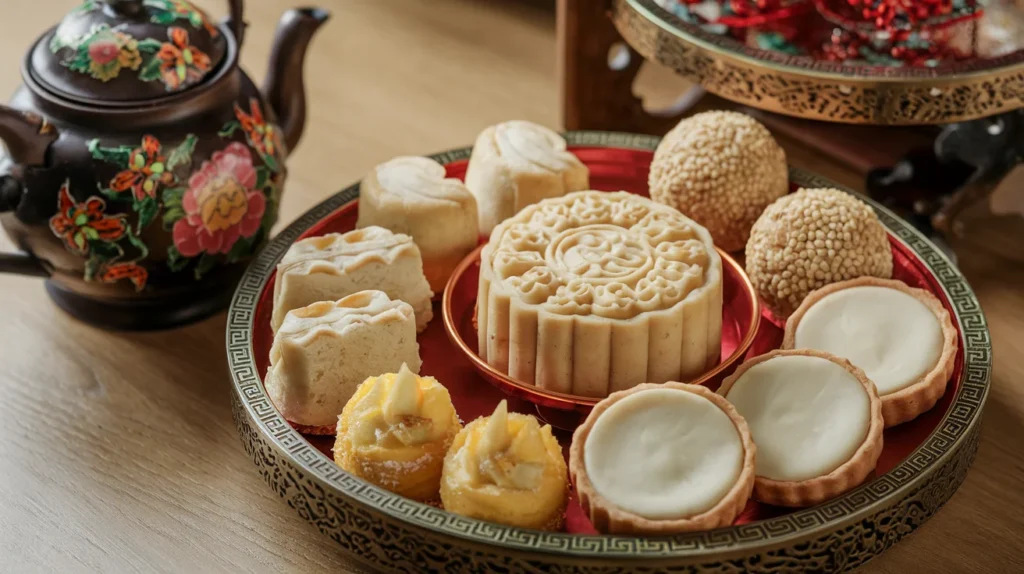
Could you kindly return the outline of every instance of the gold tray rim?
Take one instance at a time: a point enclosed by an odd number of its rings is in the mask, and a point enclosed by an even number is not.
[[[723,98],[757,108],[796,117],[841,123],[883,125],[930,125],[972,120],[1024,107],[1024,49],[995,59],[990,67],[971,68],[965,65],[950,64],[933,68],[905,68],[863,67],[817,62],[813,66],[803,57],[760,58],[736,49],[736,41],[704,32],[684,22],[652,0],[611,0],[610,18],[623,39],[642,56],[673,69],[682,76],[699,83],[707,90]]]
[[[884,540],[858,553],[830,546],[824,551],[843,554],[842,569],[860,564],[893,544],[933,514],[957,490],[974,458],[978,443],[981,415],[991,381],[991,340],[983,312],[969,284],[947,257],[918,231],[876,202],[814,174],[791,168],[791,179],[804,186],[840,188],[868,202],[895,236],[917,253],[937,278],[953,304],[965,347],[965,361],[960,388],[944,419],[920,447],[889,472],[830,502],[782,516],[733,527],[669,537],[586,536],[512,528],[456,515],[400,497],[345,473],[297,433],[270,403],[256,370],[251,339],[256,303],[278,261],[303,231],[358,197],[358,182],[306,212],[277,236],[250,264],[236,291],[229,310],[225,341],[233,384],[233,417],[244,447],[270,486],[304,517],[358,558],[379,566],[397,567],[409,560],[445,563],[458,557],[476,564],[507,564],[511,561],[541,560],[553,564],[610,565],[619,561],[632,565],[720,564],[726,559],[747,560],[805,552],[796,546],[854,529],[904,502],[910,495],[927,496],[923,509],[906,509],[911,515],[905,528],[887,530]],[[654,150],[659,137],[612,132],[577,131],[564,133],[569,145]],[[443,164],[469,158],[470,146],[429,156]],[[384,547],[385,543],[406,547],[398,556]],[[407,547],[411,540],[423,550]],[[744,562],[748,568],[761,562]]]

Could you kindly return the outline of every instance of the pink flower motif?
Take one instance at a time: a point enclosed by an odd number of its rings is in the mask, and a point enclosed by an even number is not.
[[[176,222],[173,228],[173,238],[176,248],[184,257],[193,257],[203,253],[212,254],[227,254],[240,237],[252,237],[259,229],[265,209],[266,201],[261,191],[256,189],[257,176],[251,153],[245,145],[235,142],[223,150],[213,154],[211,160],[203,163],[200,169],[190,177],[189,186],[181,201],[186,216]]]
[[[115,60],[120,54],[121,49],[115,40],[102,40],[93,42],[88,46],[88,50],[91,60],[99,64],[107,64]]]

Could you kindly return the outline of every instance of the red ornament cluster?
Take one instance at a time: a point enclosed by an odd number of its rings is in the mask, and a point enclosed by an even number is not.
[[[954,5],[954,0],[717,0],[726,12],[713,23],[727,26],[732,34],[742,38],[748,30],[770,31],[790,42],[809,43],[818,47],[825,58],[836,61],[859,59],[869,53],[894,59],[913,65],[921,65],[929,62],[968,57],[946,41],[950,36],[954,25],[977,18],[982,10],[977,0],[967,0],[958,7]],[[809,18],[823,17],[836,26],[830,35],[812,37],[805,29]],[[679,0],[688,5],[702,4],[709,0]]]
[[[719,23],[737,27],[754,26],[795,15],[813,7],[823,13],[850,20],[850,24],[868,24],[877,31],[890,32],[920,28],[950,15],[954,10],[954,0],[718,0],[721,4],[727,6],[730,14],[719,19]],[[682,0],[683,4],[692,5],[703,4],[706,0]],[[967,4],[973,10],[977,10],[977,0],[968,0]]]
[[[859,11],[865,21],[871,22],[879,31],[886,31],[905,30],[919,26],[930,20],[949,15],[953,10],[953,0],[846,0],[853,8]]]
[[[885,50],[891,58],[912,66],[926,65],[928,62],[961,59],[966,56],[956,48],[943,41],[936,41],[923,45],[911,46],[901,43],[894,43]],[[822,54],[825,59],[838,62],[860,59],[862,55],[862,50],[878,51],[878,47],[872,45],[861,36],[844,30],[835,30],[830,39],[822,45]]]
[[[729,0],[730,8],[735,15],[741,17],[747,17],[771,13],[782,9],[795,2],[784,0]]]

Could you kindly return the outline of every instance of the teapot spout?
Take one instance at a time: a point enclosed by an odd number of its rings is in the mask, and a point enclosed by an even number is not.
[[[330,15],[327,11],[315,8],[301,8],[287,11],[279,23],[271,53],[271,59],[268,73],[263,90],[264,95],[277,116],[283,130],[285,142],[289,149],[293,149],[301,138],[305,126],[306,116],[306,92],[304,78],[304,62],[309,44],[314,34],[328,19]]]
[[[17,164],[32,166],[40,166],[46,164],[46,153],[49,147],[58,137],[56,129],[44,118],[32,112],[27,112],[0,105],[0,138],[4,143],[12,160]]]

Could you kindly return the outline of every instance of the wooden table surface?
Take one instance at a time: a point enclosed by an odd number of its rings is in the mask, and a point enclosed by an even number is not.
[[[0,276],[0,571],[332,571],[356,571],[329,540],[303,521],[262,482],[241,448],[230,416],[230,382],[224,351],[224,314],[177,331],[139,334],[101,332],[72,320],[49,303],[39,280]],[[472,0],[320,0],[335,16],[312,46],[308,63],[311,110],[305,140],[289,161],[291,173],[281,211],[283,224],[393,155],[427,153],[469,144],[484,126],[516,117],[558,127],[554,24],[551,12],[507,2]],[[864,573],[1024,571],[1024,339],[1024,272],[981,251],[961,250],[962,265],[988,314],[995,350],[995,371],[978,459],[962,488],[942,511],[915,533],[864,568]],[[0,29],[0,92],[10,93],[18,83],[23,49],[76,0],[4,0]],[[293,0],[248,1],[249,29],[242,62],[256,76],[262,79],[276,18]],[[859,177],[810,151],[788,145],[792,162],[856,187]],[[221,1],[207,0],[201,4],[222,15]],[[0,248],[12,249],[5,237]]]

